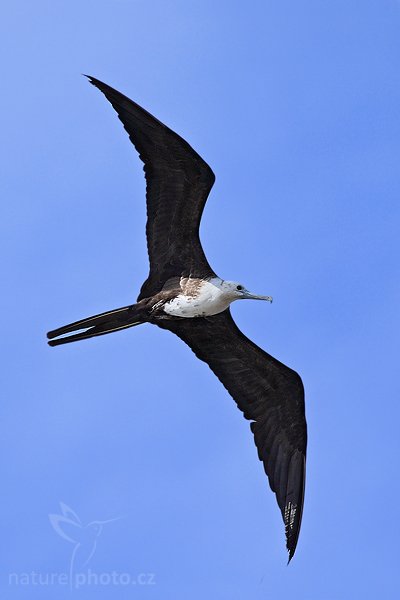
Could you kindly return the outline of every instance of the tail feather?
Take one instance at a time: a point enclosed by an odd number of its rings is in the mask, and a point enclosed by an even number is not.
[[[135,305],[133,305],[109,311],[84,319],[75,322],[48,332],[47,337],[50,341],[48,342],[50,346],[55,346],[93,337],[139,325],[145,321],[139,315]],[[80,330],[86,330],[72,335],[65,335]]]

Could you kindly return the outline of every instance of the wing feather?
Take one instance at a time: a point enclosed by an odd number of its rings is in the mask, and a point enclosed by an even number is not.
[[[299,375],[262,350],[245,336],[237,327],[232,318],[229,310],[213,317],[194,319],[186,319],[158,321],[157,325],[174,333],[190,346],[198,358],[207,363],[231,395],[246,418],[250,420],[259,458],[263,463],[271,488],[275,493],[285,526],[287,548],[289,553],[289,560],[293,557],[299,536],[304,498],[305,464],[307,437],[304,402],[304,388]]]
[[[204,206],[215,179],[215,175],[207,164],[191,147],[186,141],[137,104],[116,90],[93,77],[89,77],[89,81],[103,93],[115,109],[123,125],[143,162],[146,180],[147,218],[146,232],[150,265],[150,273],[141,290],[138,300],[151,296],[160,291],[167,280],[173,277],[182,276],[206,277],[215,275],[204,254],[199,237],[199,225]]]

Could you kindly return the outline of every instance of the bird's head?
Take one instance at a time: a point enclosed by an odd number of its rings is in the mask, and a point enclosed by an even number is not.
[[[121,519],[123,517],[118,517],[110,519],[103,521],[93,521],[89,523],[86,527],[87,530],[91,531],[94,535],[95,537],[99,537],[102,532],[104,524],[116,521]]]
[[[98,521],[95,521],[90,523],[85,528],[90,531],[94,534],[94,536],[98,537],[101,533],[103,529],[103,523]]]
[[[238,282],[228,281],[222,281],[221,287],[223,290],[224,294],[229,294],[232,299],[232,301],[242,299],[248,299],[263,300],[267,301],[272,302],[272,297],[270,296],[257,295],[252,293],[242,284]]]

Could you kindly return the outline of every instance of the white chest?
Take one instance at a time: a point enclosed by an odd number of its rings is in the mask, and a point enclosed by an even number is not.
[[[189,318],[198,317],[211,316],[224,311],[229,306],[232,301],[232,297],[224,292],[219,286],[219,280],[215,279],[215,283],[213,280],[203,282],[197,293],[192,296],[182,293],[175,298],[164,305],[164,312],[170,315]]]

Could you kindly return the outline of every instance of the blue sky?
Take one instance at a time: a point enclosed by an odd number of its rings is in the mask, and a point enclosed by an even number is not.
[[[0,43],[2,62],[1,128],[2,212],[2,397],[2,547],[0,583],[6,599],[85,598],[263,599],[334,600],[397,599],[399,408],[399,297],[400,3],[393,0],[271,1],[93,1],[12,1],[2,8]],[[80,74],[90,73],[126,93],[186,138],[210,164],[218,177],[204,214],[200,237],[212,265],[223,278],[241,280],[250,290],[274,295],[274,304],[238,303],[232,311],[241,329],[266,350],[301,373],[305,384],[309,429],[308,474],[303,528],[295,558],[287,568],[282,522],[257,456],[248,425],[215,377],[179,340],[151,325],[56,349],[46,347],[45,331],[79,318],[132,302],[147,273],[144,185],[141,163],[108,102]],[[21,579],[24,573],[68,573],[74,546],[53,529],[48,514],[61,514],[60,501],[72,509],[81,521],[78,536],[84,553],[92,541],[87,523],[122,517],[104,525],[88,567],[96,574],[154,574],[154,583],[85,585],[71,590],[65,584],[42,585]]]

